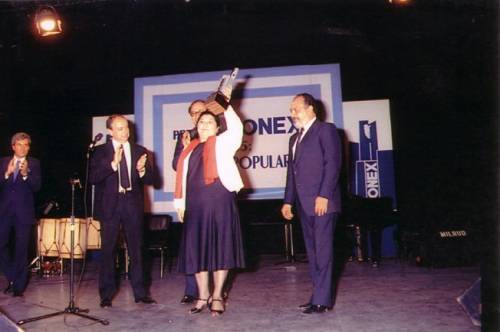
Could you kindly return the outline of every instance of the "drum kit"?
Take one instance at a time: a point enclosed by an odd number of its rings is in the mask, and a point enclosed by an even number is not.
[[[40,219],[37,228],[37,251],[39,262],[39,271],[43,272],[44,276],[55,274],[62,274],[62,265],[63,259],[71,259],[71,218],[47,219]],[[74,236],[73,255],[74,259],[84,259],[87,250],[94,250],[101,249],[100,224],[98,220],[75,218],[74,223]]]

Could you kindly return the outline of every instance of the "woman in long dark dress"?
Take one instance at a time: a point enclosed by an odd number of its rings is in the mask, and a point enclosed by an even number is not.
[[[219,128],[219,118],[208,111],[202,112],[197,123],[198,139],[193,140],[183,151],[179,159],[177,167],[176,190],[174,203],[181,221],[185,222],[179,256],[179,267],[182,272],[195,275],[199,291],[199,298],[195,307],[189,311],[197,314],[209,305],[213,314],[221,314],[225,309],[222,295],[222,291],[229,269],[245,267],[240,223],[236,200],[236,193],[243,185],[233,157],[240,145],[243,133],[243,125],[233,109],[230,106],[224,114],[228,130],[217,136]],[[209,275],[212,271],[214,287],[211,294],[209,288]]]

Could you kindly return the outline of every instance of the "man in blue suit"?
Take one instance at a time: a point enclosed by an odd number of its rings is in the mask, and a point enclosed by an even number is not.
[[[289,149],[289,158],[284,203],[281,211],[284,218],[290,221],[294,216],[291,206],[295,206],[301,222],[313,288],[312,294],[308,302],[299,306],[305,314],[328,312],[332,307],[333,236],[336,222],[341,209],[340,204],[340,197],[339,176],[341,169],[341,146],[336,127],[331,123],[320,122],[316,117],[317,108],[315,100],[311,95],[304,93],[295,96],[291,104],[290,112],[294,125],[299,131],[290,138]]]
[[[194,128],[185,131],[178,139],[175,147],[173,160],[172,161],[172,166],[175,172],[177,169],[177,163],[180,155],[185,147],[187,147],[190,143],[191,139],[194,139],[198,137],[196,126],[200,114],[206,110],[205,101],[198,99],[191,103],[188,109],[188,112],[191,118]],[[198,289],[194,275],[190,274],[187,274],[185,280],[185,288],[184,295],[179,303],[184,304],[189,304],[193,302],[198,298]]]
[[[35,222],[34,194],[41,188],[41,177],[40,164],[37,159],[28,157],[31,143],[31,138],[27,133],[19,132],[12,136],[11,144],[14,155],[0,159],[0,169],[3,175],[0,179],[0,267],[7,277],[8,286],[3,293],[11,293],[15,296],[22,296],[28,281],[28,249],[33,227]],[[15,236],[14,251],[12,256],[9,251],[9,240],[12,230]]]
[[[123,230],[131,263],[130,278],[136,303],[140,302],[150,304],[155,302],[147,293],[143,276],[142,250],[143,244],[143,216],[144,206],[143,188],[144,184],[153,184],[153,178],[152,164],[147,159],[146,148],[129,142],[130,133],[127,119],[121,115],[111,115],[105,123],[111,138],[107,143],[96,148],[91,160],[89,177],[90,183],[96,185],[96,216],[101,222],[101,241],[102,245],[99,275],[99,291],[101,300],[100,304],[103,308],[112,306],[112,299],[117,291],[115,276],[115,254],[120,225]]]

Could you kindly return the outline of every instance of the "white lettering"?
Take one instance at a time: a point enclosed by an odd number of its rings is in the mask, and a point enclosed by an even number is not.
[[[365,161],[364,163],[365,179],[365,183],[366,197],[371,198],[375,198],[380,197],[379,172],[378,171],[378,161]]]

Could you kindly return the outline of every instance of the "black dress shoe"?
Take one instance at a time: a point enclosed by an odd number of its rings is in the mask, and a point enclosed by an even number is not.
[[[317,313],[323,313],[327,312],[331,310],[331,308],[326,306],[320,305],[311,305],[311,306],[302,311],[302,313],[306,314]]]
[[[300,310],[301,309],[305,309],[310,307],[313,305],[309,302],[302,304],[298,306]]]
[[[194,302],[195,299],[196,301],[196,297],[189,295],[185,294],[187,295],[184,295],[180,302],[180,303],[185,305],[186,304],[190,304]]]
[[[146,296],[141,298],[135,299],[135,303],[154,304],[157,302],[155,300],[148,296]]]
[[[9,282],[8,286],[7,286],[3,292],[5,293],[3,294],[13,293],[14,289],[13,288],[13,282]]]
[[[315,306],[314,306],[316,314],[317,313],[324,313],[329,311],[333,308],[327,306],[319,305]]]
[[[100,303],[100,306],[103,308],[112,307],[112,301],[108,299],[102,299]]]

